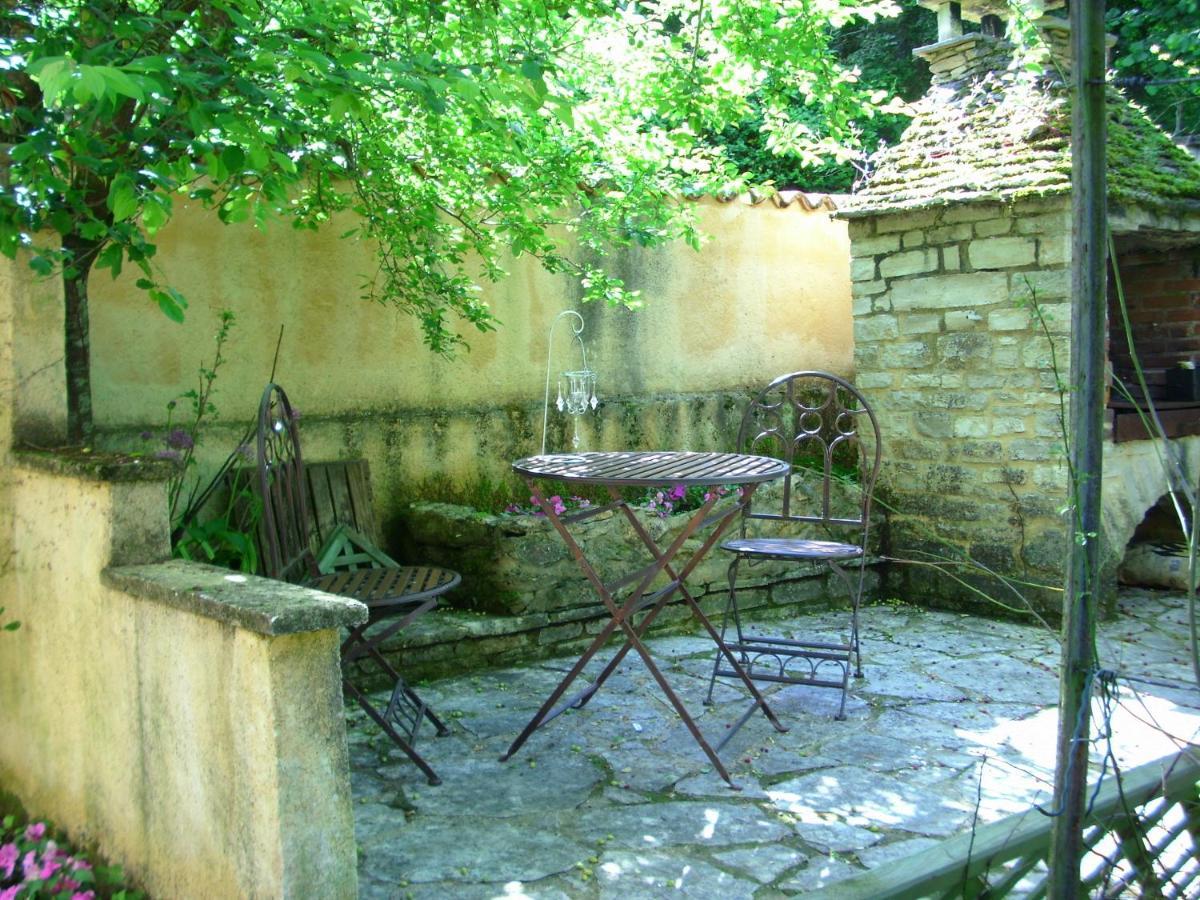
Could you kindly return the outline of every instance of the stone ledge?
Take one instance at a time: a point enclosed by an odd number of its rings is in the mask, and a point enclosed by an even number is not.
[[[178,472],[179,465],[172,461],[131,454],[100,452],[92,452],[79,448],[33,449],[25,448],[16,448],[13,454],[14,461],[23,467],[62,476],[74,477],[94,481],[115,482],[166,481]]]
[[[367,622],[368,607],[357,601],[262,577],[242,575],[220,567],[180,560],[172,560],[164,563],[110,568],[101,573],[104,584],[135,596],[226,624],[269,636],[276,636],[351,626]]]

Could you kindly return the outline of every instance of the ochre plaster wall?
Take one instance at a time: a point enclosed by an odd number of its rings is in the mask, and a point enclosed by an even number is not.
[[[424,348],[415,321],[395,310],[360,300],[362,277],[372,270],[372,258],[364,244],[339,239],[340,226],[313,235],[276,223],[265,233],[243,226],[222,227],[212,215],[184,209],[160,236],[159,262],[167,278],[191,300],[185,324],[169,322],[132,285],[132,275],[113,283],[104,272],[92,278],[95,416],[110,445],[137,446],[138,431],[164,423],[166,401],[195,385],[197,366],[211,358],[218,310],[229,307],[238,317],[214,399],[226,428],[212,431],[204,440],[199,458],[209,466],[225,457],[252,418],[283,326],[284,336],[276,377],[302,412],[306,456],[317,460],[362,455],[370,460],[381,517],[419,482],[460,483],[503,477],[512,459],[539,450],[548,326],[561,310],[578,307],[586,319],[587,358],[598,374],[599,411],[585,418],[584,443],[593,449],[644,446],[710,448],[732,440],[724,408],[743,399],[746,389],[791,369],[825,368],[847,375],[853,364],[846,224],[831,220],[829,210],[740,201],[697,203],[702,228],[712,236],[698,255],[683,245],[617,253],[608,262],[646,301],[640,311],[580,305],[570,282],[524,259],[513,262],[511,276],[485,294],[502,325],[494,334],[468,334],[471,351],[447,362]],[[553,372],[579,367],[566,321],[555,331]],[[569,447],[565,423],[551,408],[550,450]]]

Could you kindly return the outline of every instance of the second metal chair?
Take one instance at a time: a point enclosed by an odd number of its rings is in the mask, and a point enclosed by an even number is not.
[[[881,459],[879,428],[874,413],[861,393],[845,379],[824,372],[802,371],[778,377],[749,404],[742,419],[736,448],[741,452],[777,457],[790,463],[792,474],[783,481],[780,495],[768,501],[761,491],[744,513],[740,537],[724,542],[721,548],[735,555],[729,569],[729,589],[722,635],[753,680],[834,688],[842,692],[837,718],[844,718],[850,672],[860,677],[859,612],[863,591],[872,494]],[[850,604],[849,619],[840,639],[799,639],[753,633],[744,626],[737,599],[739,567],[768,560],[827,565],[847,590]],[[710,702],[716,677],[734,675],[716,656],[707,696]],[[732,627],[733,640],[726,637]]]

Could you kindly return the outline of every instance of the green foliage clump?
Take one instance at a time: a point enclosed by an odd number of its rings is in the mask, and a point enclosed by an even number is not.
[[[494,329],[499,320],[481,296],[481,284],[502,278],[509,258],[528,255],[577,282],[585,299],[636,306],[640,298],[605,268],[604,258],[613,248],[699,240],[683,195],[718,190],[736,170],[703,138],[761,109],[771,149],[827,157],[859,139],[854,122],[872,110],[873,95],[829,51],[834,31],[857,17],[876,18],[895,9],[891,0],[843,4],[781,4],[774,0],[740,0],[732,5],[680,0],[625,4],[586,0],[568,5],[531,0],[431,5],[403,0],[335,0],[323,3],[34,0],[0,4],[0,56],[6,75],[0,101],[0,144],[10,144],[0,191],[0,253],[24,252],[37,272],[61,274],[65,291],[69,439],[84,444],[92,434],[87,317],[88,280],[93,270],[136,270],[136,284],[167,317],[182,320],[189,302],[157,265],[158,236],[181,204],[204,207],[227,224],[285,222],[304,230],[337,223],[376,251],[376,266],[363,274],[362,294],[415,316],[431,351],[449,355],[465,343],[464,331]],[[822,120],[819,134],[789,121],[785,109],[798,98]]]
[[[1145,78],[1149,83],[1128,88],[1127,92],[1143,105],[1157,125],[1165,131],[1179,136],[1200,133],[1200,0],[1156,0],[1152,4],[1133,0],[1109,0],[1106,12],[1106,28],[1118,39],[1114,48],[1113,67],[1117,75]]]

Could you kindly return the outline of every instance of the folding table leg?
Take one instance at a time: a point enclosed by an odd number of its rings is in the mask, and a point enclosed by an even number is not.
[[[433,769],[415,749],[369,701],[363,692],[347,679],[343,678],[344,688],[353,696],[360,706],[425,775],[430,785],[437,785],[441,783],[441,779]]]

